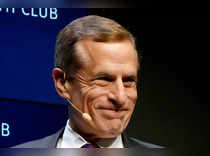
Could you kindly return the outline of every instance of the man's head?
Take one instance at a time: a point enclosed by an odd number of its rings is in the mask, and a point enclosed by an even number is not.
[[[53,72],[53,77],[58,94],[62,97],[69,100],[83,112],[88,113],[92,119],[91,121],[84,120],[79,112],[69,106],[69,111],[71,126],[84,137],[89,140],[106,139],[113,138],[119,135],[123,132],[127,125],[134,109],[137,97],[137,88],[136,84],[137,78],[137,71],[139,67],[138,57],[136,52],[134,38],[129,32],[120,25],[114,21],[109,19],[97,16],[87,16],[78,19],[66,26],[58,35],[56,44],[55,65]]]

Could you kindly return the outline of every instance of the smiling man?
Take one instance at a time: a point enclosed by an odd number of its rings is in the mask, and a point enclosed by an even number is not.
[[[69,123],[72,129],[79,133],[86,140],[90,142],[101,142],[109,140],[113,140],[123,132],[127,125],[134,109],[135,103],[137,98],[136,85],[138,64],[137,59],[137,55],[133,45],[129,40],[117,41],[99,42],[95,41],[91,38],[86,38],[86,39],[79,41],[75,49],[83,60],[81,60],[81,66],[72,78],[67,80],[63,79],[64,72],[59,68],[55,68],[53,72],[56,89],[60,96],[72,102],[79,110],[90,115],[91,120],[85,120],[79,111],[71,108],[69,111],[70,121]]]
[[[133,147],[138,145],[144,148],[161,148],[159,146],[143,142],[125,135],[124,132],[128,124],[135,107],[137,96],[137,74],[140,67],[134,39],[131,33],[114,21],[100,16],[87,16],[75,20],[66,26],[58,35],[56,43],[55,66],[52,74],[56,90],[60,96],[68,101],[69,119],[64,129],[53,135],[45,138],[21,145],[20,147],[46,147],[69,148],[93,147],[102,148],[118,148]]]

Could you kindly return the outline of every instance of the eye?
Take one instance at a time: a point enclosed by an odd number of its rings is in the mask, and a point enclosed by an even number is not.
[[[133,78],[129,77],[125,78],[124,77],[123,82],[135,82],[137,81]]]
[[[110,82],[114,81],[111,79],[113,78],[107,77],[103,76],[105,77],[100,77],[95,80],[101,80],[109,82]]]
[[[104,76],[100,76],[102,77],[95,78],[93,82],[95,82],[93,83],[99,86],[104,87],[110,84],[113,80],[111,77]]]
[[[124,78],[123,81],[125,87],[131,87],[136,86],[136,80],[135,79],[131,77],[126,77],[128,78]]]

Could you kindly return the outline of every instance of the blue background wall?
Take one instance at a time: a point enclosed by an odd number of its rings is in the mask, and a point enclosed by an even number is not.
[[[26,141],[32,140],[52,133],[63,126],[66,122],[67,116],[65,101],[58,96],[55,90],[51,74],[52,72],[54,60],[54,50],[56,38],[59,31],[67,24],[78,17],[86,15],[86,9],[58,9],[54,8],[50,10],[49,8],[22,9],[20,8],[10,9],[0,8],[0,77],[0,147],[7,147]],[[7,133],[7,127],[3,126],[3,122],[9,125],[9,135]],[[6,133],[8,136],[4,136]]]

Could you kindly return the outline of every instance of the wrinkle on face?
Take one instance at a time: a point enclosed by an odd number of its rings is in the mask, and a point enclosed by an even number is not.
[[[93,139],[106,139],[113,138],[121,134],[126,127],[129,121],[135,106],[137,95],[136,85],[138,64],[137,55],[133,45],[128,41],[101,43],[89,40],[85,40],[80,42],[77,46],[77,50],[80,50],[78,56],[81,56],[81,62],[83,62],[81,69],[75,74],[75,78],[72,83],[72,97],[73,103],[79,107],[83,112],[87,113],[94,119],[90,122],[83,121],[85,120],[80,117],[76,117],[75,124],[80,131]],[[133,77],[134,81],[130,82],[124,82],[127,77]],[[123,100],[119,98],[122,96]]]

